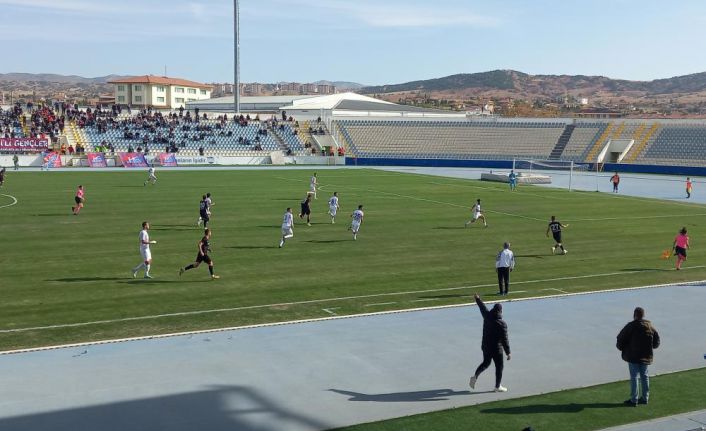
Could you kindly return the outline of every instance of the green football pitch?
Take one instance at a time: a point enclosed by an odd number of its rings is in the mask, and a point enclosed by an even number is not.
[[[682,271],[672,271],[673,262],[660,260],[660,253],[670,246],[676,231],[684,225],[692,232],[701,231],[706,213],[704,206],[623,196],[526,186],[511,194],[503,184],[358,169],[321,170],[318,174],[321,189],[314,203],[311,228],[296,217],[313,170],[257,170],[158,171],[158,184],[142,186],[147,172],[10,172],[0,195],[2,251],[0,257],[0,350],[228,327],[453,304],[469,303],[474,292],[489,296],[497,291],[494,260],[504,241],[510,241],[518,262],[511,281],[510,299],[706,279],[702,250],[696,246]],[[201,231],[196,225],[200,196],[208,191],[213,194],[212,255],[219,280],[211,280],[205,265],[179,277],[178,269],[194,260]],[[138,236],[143,221],[151,222],[153,280],[132,279],[131,268],[140,263]],[[551,255],[552,240],[544,235],[551,214],[570,226],[563,232],[568,255]],[[282,214],[289,205],[295,214],[294,238],[278,249]],[[471,203],[481,198],[490,226],[474,224],[464,229]],[[356,242],[348,231],[351,213],[358,204],[364,205],[365,220]],[[78,217],[71,214],[74,192],[79,183],[86,189],[86,206]],[[339,192],[341,208],[335,225],[327,215],[327,200],[334,191]]]

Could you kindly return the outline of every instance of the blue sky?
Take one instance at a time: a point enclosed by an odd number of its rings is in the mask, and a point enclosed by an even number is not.
[[[265,82],[287,81],[312,82],[320,79],[354,81],[366,84],[384,84],[499,69],[513,69],[534,74],[572,74],[603,75],[615,78],[645,80],[706,71],[706,56],[703,49],[706,38],[706,0],[691,0],[495,0],[241,0],[241,80]],[[232,0],[0,0],[0,41],[4,47],[0,72],[57,73],[92,77],[113,74],[163,74],[165,64],[169,75],[206,82],[232,80]]]

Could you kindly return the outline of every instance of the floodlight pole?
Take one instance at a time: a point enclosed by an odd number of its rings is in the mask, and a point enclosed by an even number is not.
[[[240,61],[239,26],[239,5],[238,0],[234,0],[234,85],[233,89],[234,99],[234,112],[236,116],[240,113],[240,95],[239,91],[240,85]]]

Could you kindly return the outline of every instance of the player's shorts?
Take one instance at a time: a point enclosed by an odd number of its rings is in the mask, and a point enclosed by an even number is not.
[[[316,192],[316,186],[315,184],[311,184],[310,187],[310,191],[312,192]]]
[[[329,213],[333,216],[335,216],[337,212],[337,207],[335,206],[330,206],[329,209]]]
[[[562,243],[562,236],[561,232],[553,232],[553,237],[556,243]]]
[[[141,255],[144,261],[148,261],[151,260],[151,251],[148,247],[147,249],[140,249]]]
[[[76,204],[80,204],[83,203],[83,199],[77,196],[75,196],[75,200]]]
[[[281,229],[283,237],[284,236],[293,235],[293,231],[291,227],[287,225],[282,225]]]
[[[151,180],[157,180],[157,177],[153,175],[149,175],[148,177],[148,181]]]
[[[198,253],[197,254],[195,261],[195,262],[199,263],[203,262],[210,265],[212,262],[212,260],[208,254],[200,255],[202,254]]]
[[[210,215],[209,213],[205,211],[201,211],[200,214],[200,218],[204,221],[208,222],[210,219]]]
[[[674,255],[677,256],[681,256],[685,258],[687,257],[687,253],[686,249],[678,246],[676,246],[675,249]]]
[[[472,217],[474,219],[472,220],[476,220],[482,216],[482,212],[476,212],[478,213],[474,213]]]
[[[352,221],[351,226],[351,230],[355,232],[359,231],[359,230],[361,223],[358,221]]]
[[[310,215],[311,213],[310,207],[308,206],[302,205],[300,214],[305,215]]]

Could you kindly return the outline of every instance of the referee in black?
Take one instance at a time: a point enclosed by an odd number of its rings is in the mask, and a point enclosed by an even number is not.
[[[515,265],[514,254],[510,248],[511,244],[508,242],[503,243],[503,249],[498,254],[496,258],[496,270],[498,277],[499,291],[498,295],[507,295],[509,287],[509,279],[510,273],[514,268]]]

